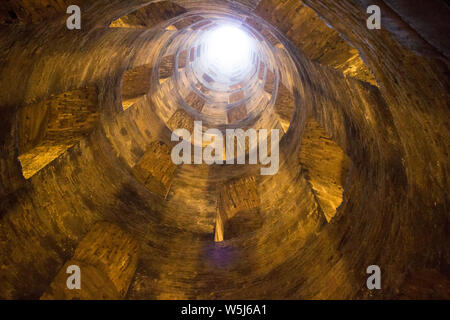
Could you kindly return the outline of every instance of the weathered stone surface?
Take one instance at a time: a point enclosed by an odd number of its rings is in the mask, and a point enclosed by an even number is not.
[[[115,28],[150,28],[177,16],[183,14],[187,12],[184,8],[170,1],[159,1],[145,6],[140,9],[120,18],[116,20],[111,23],[110,27]]]
[[[175,69],[175,57],[172,55],[168,56],[166,56],[162,58],[162,60],[160,64],[159,73],[159,78],[162,79],[170,78],[174,73]]]
[[[239,90],[239,91],[233,93],[229,95],[228,103],[231,104],[238,102],[244,99],[245,98],[245,94],[243,90]]]
[[[227,112],[228,119],[228,123],[233,123],[237,121],[241,120],[247,116],[247,109],[245,104],[241,104],[241,105],[234,107]]]
[[[421,269],[413,272],[407,276],[403,285],[400,289],[399,298],[403,300],[428,300],[439,299],[450,300],[450,283],[448,278],[438,271],[434,269]]]
[[[97,103],[98,99],[98,95],[96,87],[89,87],[84,89],[80,89],[64,93],[48,100],[36,104],[24,106],[19,113],[18,141],[19,145],[19,159],[21,164],[24,177],[28,179],[35,174],[49,163],[58,157],[77,142],[84,136],[90,133],[94,128],[98,119]]]
[[[256,9],[256,13],[274,25],[281,31],[301,50],[311,59],[340,71],[344,74],[370,83],[376,86],[376,80],[359,56],[358,51],[350,46],[337,32],[325,24],[317,15],[314,11],[302,4],[302,1],[292,0],[285,1],[269,0],[262,0]]]
[[[215,237],[216,241],[231,238],[254,231],[262,225],[261,217],[258,209],[260,205],[259,193],[256,181],[256,177],[248,177],[226,182],[220,191],[219,198],[217,223],[216,224],[216,233]]]
[[[196,86],[202,93],[207,94],[211,91],[202,84],[203,83],[197,82]]]
[[[286,88],[281,82],[278,88],[277,96],[274,108],[276,112],[280,119],[281,124],[285,132],[287,132],[295,110],[295,107],[293,93]]]
[[[274,84],[275,80],[275,75],[271,70],[267,70],[265,82],[264,86],[264,90],[268,93],[272,95],[275,88]]]
[[[182,109],[179,109],[173,114],[168,123],[168,127],[173,131],[179,129],[185,129],[192,133],[194,132],[194,120],[187,112]]]
[[[75,251],[74,255],[63,267],[53,281],[47,292],[42,295],[41,300],[69,300],[110,299],[122,299],[126,294],[137,266],[139,251],[139,244],[133,236],[125,232],[113,224],[103,222],[96,224],[82,240]],[[71,290],[67,288],[67,278],[71,275],[66,273],[67,267],[75,265],[80,268],[81,289],[75,289]]]
[[[149,93],[151,86],[151,79],[152,65],[144,65],[125,71],[124,75],[122,79],[122,104],[123,110],[126,110],[137,102],[145,95]]]
[[[137,179],[151,191],[156,194],[164,198],[166,197],[170,189],[174,173],[177,168],[173,163],[171,159],[171,148],[162,142],[153,142],[140,160],[133,169],[133,171]]]
[[[299,155],[303,173],[311,185],[320,207],[324,213],[328,223],[335,216],[336,210],[343,200],[344,185],[347,178],[350,162],[350,160],[344,153],[336,143],[332,141],[314,119],[309,119],[306,125],[300,149]]]
[[[187,60],[188,53],[187,50],[184,50],[180,52],[178,58],[178,68],[185,68]]]
[[[202,78],[208,83],[214,83],[214,79],[209,75],[205,73],[206,74],[203,74]]]
[[[240,211],[259,207],[259,197],[255,177],[251,177],[247,178],[242,178],[235,181],[231,181],[225,184],[221,191],[220,198],[220,206],[223,211],[228,219],[232,218],[236,213]]]
[[[428,199],[423,199],[430,211],[439,216],[443,204],[448,196],[443,194],[447,169],[442,160],[448,157],[444,141],[448,141],[449,127],[447,114],[448,110],[448,77],[444,75],[449,63],[433,57],[433,48],[413,31],[403,24],[408,15],[405,7],[404,16],[399,16],[391,11],[383,1],[375,2],[383,8],[384,18],[382,31],[372,33],[360,23],[366,4],[364,0],[353,3],[345,2],[338,6],[330,1],[320,1],[323,5],[320,9],[318,3],[304,1],[327,21],[332,21],[336,30],[341,33],[359,50],[378,80],[382,85],[380,90],[391,114],[396,127],[405,153],[402,161],[408,177],[408,195]],[[350,34],[347,28],[348,23],[355,26]]]
[[[0,6],[0,24],[19,23],[36,23],[41,22],[46,19],[57,18],[55,17],[63,18],[66,14],[67,7],[71,5],[79,5],[84,1],[80,0],[47,0],[43,1],[37,0],[4,0]]]
[[[186,96],[185,100],[188,105],[199,112],[201,112],[205,104],[205,100],[196,93],[193,91]]]
[[[204,19],[203,17],[195,15],[191,16],[190,16],[187,18],[176,22],[174,25],[178,30],[181,30],[189,27],[194,24],[199,22]]]

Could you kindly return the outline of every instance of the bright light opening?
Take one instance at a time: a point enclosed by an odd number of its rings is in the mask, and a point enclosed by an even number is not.
[[[236,26],[232,25],[224,25],[216,28],[205,34],[203,41],[204,46],[203,64],[218,73],[229,77],[244,73],[250,69],[253,61],[252,54],[255,50],[255,40],[247,34],[248,33]]]

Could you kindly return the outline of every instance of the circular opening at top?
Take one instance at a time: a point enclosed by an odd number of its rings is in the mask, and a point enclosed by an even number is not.
[[[228,78],[234,78],[246,75],[252,68],[254,52],[256,51],[256,47],[255,40],[244,30],[237,25],[231,24],[222,24],[204,33],[201,41],[204,49],[204,54],[200,57],[203,66],[210,70],[213,70],[216,75]]]

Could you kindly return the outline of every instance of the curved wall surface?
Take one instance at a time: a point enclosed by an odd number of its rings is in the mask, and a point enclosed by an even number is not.
[[[0,11],[0,112],[0,299],[449,299],[450,295],[449,176],[449,136],[448,22],[439,23],[429,17],[449,17],[448,5],[436,0],[416,11],[403,1],[274,1],[142,1],[47,1],[47,6],[37,1],[7,1]],[[279,170],[273,175],[261,175],[261,164],[175,164],[171,156],[175,131],[183,128],[193,135],[196,121],[202,121],[204,132],[211,128],[225,134],[228,129],[279,130]],[[248,56],[228,69],[210,55],[215,31],[231,26],[242,31],[249,40]],[[88,285],[82,293],[66,290],[66,269],[68,265],[80,265]],[[76,3],[82,10],[82,30],[66,30],[66,7]],[[373,3],[382,9],[382,30],[368,30],[366,8]],[[373,264],[382,269],[382,290],[368,290],[366,269]],[[247,160],[253,150],[248,146],[242,146]]]

